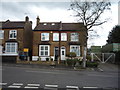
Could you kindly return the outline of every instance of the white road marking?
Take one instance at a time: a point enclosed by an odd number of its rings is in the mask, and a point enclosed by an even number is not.
[[[21,86],[24,84],[22,83],[14,83],[11,85],[16,85]]]
[[[17,86],[16,86],[11,85],[7,87],[11,88],[20,88],[22,86]]]
[[[59,86],[57,85],[45,85],[45,87],[52,87],[57,88]]]
[[[26,86],[23,88],[40,88],[38,87],[34,87]]]
[[[99,68],[98,68],[102,73],[103,71],[103,69]]]
[[[40,86],[40,84],[26,84],[29,86]]]
[[[76,86],[66,86],[66,88],[73,88],[74,90],[74,88],[78,89],[80,87]]]
[[[0,83],[0,85],[7,85],[7,83]]]
[[[97,87],[82,87],[85,88],[99,88]]]

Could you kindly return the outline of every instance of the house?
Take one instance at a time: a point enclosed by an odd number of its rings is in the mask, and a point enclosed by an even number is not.
[[[4,21],[0,21],[0,42],[1,40],[0,47],[0,51],[1,49],[0,55],[2,56],[2,60],[3,62],[6,61],[14,62],[18,59],[25,59],[25,57],[23,58],[21,58],[22,55],[27,57],[26,58],[31,56],[32,48],[32,21],[29,21],[29,17],[27,15],[25,18],[25,21],[9,21],[11,20]]]
[[[32,60],[35,61],[39,59],[42,61],[45,61],[52,58],[53,60],[60,61],[64,61],[66,58],[69,52],[75,52],[78,57],[83,57],[84,51],[84,46],[86,46],[87,42],[87,31],[83,23],[70,23],[54,22],[40,22],[40,18],[38,17],[37,16],[36,25],[36,26],[33,31],[33,45]]]

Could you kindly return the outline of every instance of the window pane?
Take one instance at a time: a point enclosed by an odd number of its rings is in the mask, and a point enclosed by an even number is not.
[[[44,50],[44,48],[45,47],[41,46],[41,50]]]
[[[41,51],[41,55],[44,55],[44,51]]]
[[[16,53],[17,49],[17,43],[6,43],[6,52],[12,53],[10,52],[15,53]]]
[[[48,50],[48,46],[45,46],[45,50]]]
[[[45,55],[48,55],[48,51],[45,51]]]
[[[53,33],[53,41],[59,41],[59,33]]]

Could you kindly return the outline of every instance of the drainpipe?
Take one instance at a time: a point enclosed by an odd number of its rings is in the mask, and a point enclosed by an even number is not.
[[[59,57],[58,64],[60,64],[61,60],[61,35],[62,25],[62,21],[60,21],[60,25],[59,34]]]

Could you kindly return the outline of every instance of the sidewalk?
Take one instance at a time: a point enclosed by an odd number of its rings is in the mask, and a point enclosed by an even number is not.
[[[120,69],[118,65],[110,63],[101,63],[99,64],[101,65],[97,66],[105,72],[107,71],[108,72],[116,72],[120,71]]]

